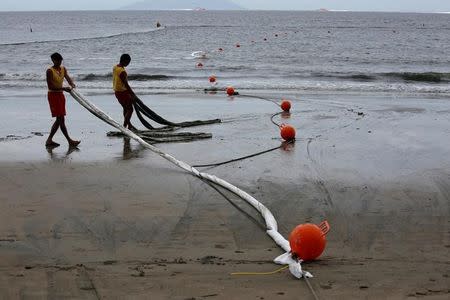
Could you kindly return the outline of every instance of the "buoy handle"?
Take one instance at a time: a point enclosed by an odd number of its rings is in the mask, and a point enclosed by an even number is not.
[[[321,222],[318,226],[321,230],[323,233],[323,235],[326,235],[330,230],[331,229],[329,224],[326,219],[325,221]]]

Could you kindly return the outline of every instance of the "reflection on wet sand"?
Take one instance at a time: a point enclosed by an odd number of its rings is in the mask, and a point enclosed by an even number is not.
[[[144,149],[145,151],[145,149],[142,145],[138,144],[136,147],[132,147],[131,145],[130,138],[126,137],[123,138],[124,143],[123,148],[122,160],[128,160],[137,158],[141,158],[141,154]]]
[[[78,152],[81,150],[77,147],[75,147],[69,146],[66,152],[62,154],[58,153],[54,153],[56,152],[52,151],[58,147],[46,147],[47,151],[49,154],[50,161],[51,160],[55,162],[59,162],[63,163],[67,160],[69,159],[70,155],[74,152]]]

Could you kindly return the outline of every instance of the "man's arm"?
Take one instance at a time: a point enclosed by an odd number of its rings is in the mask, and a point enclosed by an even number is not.
[[[64,76],[67,81],[72,88],[75,88],[76,86],[73,81],[71,77],[69,75],[66,68],[64,68],[65,70],[64,74],[66,75]]]
[[[119,76],[125,86],[127,90],[128,91],[130,92],[132,96],[136,97],[135,93],[134,92],[130,86],[129,85],[127,78],[126,72],[121,72]]]

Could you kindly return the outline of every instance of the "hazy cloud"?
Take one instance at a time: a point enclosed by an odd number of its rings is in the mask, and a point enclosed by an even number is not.
[[[450,0],[379,0],[375,1],[353,0],[279,0],[275,1],[261,0],[232,0],[236,3],[246,8],[253,9],[308,10],[314,10],[320,8],[324,8],[340,10],[387,11],[406,11],[421,12],[450,11]],[[65,1],[43,0],[0,0],[0,10],[82,10],[115,9],[138,1],[136,0],[85,0]]]

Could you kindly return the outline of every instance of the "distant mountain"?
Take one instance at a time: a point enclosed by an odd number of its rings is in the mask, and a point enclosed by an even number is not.
[[[143,0],[145,1],[140,1],[133,4],[122,7],[122,9],[129,10],[171,10],[196,9],[200,10],[204,9],[209,10],[238,10],[243,9],[242,7],[229,0],[188,0]]]

